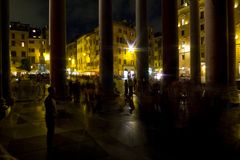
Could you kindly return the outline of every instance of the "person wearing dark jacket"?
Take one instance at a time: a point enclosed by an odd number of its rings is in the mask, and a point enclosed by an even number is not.
[[[57,112],[56,107],[55,94],[55,90],[54,88],[50,86],[48,89],[48,91],[49,95],[46,98],[44,102],[45,106],[45,118],[47,130],[47,150],[49,153],[52,149],[53,145],[53,141],[55,129],[55,120]]]

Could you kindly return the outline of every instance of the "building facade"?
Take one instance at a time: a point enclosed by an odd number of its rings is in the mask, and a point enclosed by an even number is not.
[[[136,44],[136,34],[134,26],[130,25],[125,21],[120,22],[113,22],[113,53],[114,75],[117,76],[123,76],[130,73],[131,75],[135,74],[136,70],[136,49],[137,51]],[[77,56],[74,56],[76,63],[76,71],[82,74],[90,75],[99,73],[99,61],[100,47],[99,28],[97,27],[91,32],[77,38],[76,43],[76,50],[74,51],[72,46],[74,42],[67,44],[67,51],[68,59],[70,62],[70,55],[73,55],[75,51]],[[153,46],[156,46],[154,42],[159,43],[155,39],[154,35],[151,29],[149,29],[149,56],[152,61],[149,66],[154,68],[154,54],[156,54],[159,52],[154,52]]]
[[[49,67],[49,54],[48,33],[48,29],[47,27],[40,29],[42,28],[31,27],[30,25],[17,22],[11,22],[10,27],[10,34],[9,39],[10,43],[10,49],[11,67],[11,71],[16,73],[22,69],[23,70],[29,71],[34,70],[39,70],[40,63],[44,63],[41,61],[41,56],[45,57],[45,58],[44,62],[47,68]]]
[[[179,0],[178,3],[178,25],[179,47],[179,70],[180,75],[186,76],[190,76],[190,22],[189,24],[190,18],[190,11],[189,0]],[[199,13],[200,43],[201,66],[201,72],[202,82],[206,81],[205,80],[205,59],[206,55],[205,50],[205,21],[204,0],[199,0]],[[236,42],[236,75],[236,79],[240,79],[240,11],[239,0],[235,0],[235,7],[234,5],[235,10]]]

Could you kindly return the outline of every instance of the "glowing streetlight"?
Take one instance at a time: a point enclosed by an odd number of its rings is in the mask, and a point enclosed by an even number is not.
[[[136,39],[132,42],[131,42],[127,39],[125,39],[127,43],[128,47],[129,48],[127,48],[130,53],[133,53],[135,50]]]
[[[132,53],[135,51],[135,48],[133,44],[129,44],[128,47],[128,51]]]

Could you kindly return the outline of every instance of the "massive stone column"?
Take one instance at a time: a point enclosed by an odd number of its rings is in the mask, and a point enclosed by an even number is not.
[[[9,5],[8,0],[3,0],[1,1],[0,2],[0,16],[1,20],[0,23],[0,120],[6,117],[10,112],[10,107],[5,104],[5,99],[4,95],[5,95],[8,101],[6,102],[10,105],[13,105],[13,100],[10,95],[11,95],[10,86],[10,79],[6,83],[6,77],[5,77],[10,70],[9,68],[6,70],[2,69],[7,65],[3,63],[7,63],[6,59],[5,59],[7,54],[9,57],[9,53],[6,53],[6,51],[9,51],[8,47],[8,42],[5,42],[9,40],[8,38],[9,30],[9,25],[7,25],[7,27],[6,29],[6,24],[8,24],[9,21]]]
[[[235,35],[235,31],[234,8],[234,0],[228,0],[228,33],[228,40],[229,64],[229,85],[234,87],[237,84],[235,83],[236,77],[236,48]]]
[[[3,78],[2,77],[3,73],[1,72],[3,72],[2,67],[3,62],[2,55],[2,40],[3,42],[2,35],[3,34],[2,31],[3,33],[2,27],[3,21],[0,21],[0,107],[1,107],[5,104],[5,100],[3,98],[3,86],[2,88],[3,83],[1,82],[3,82]],[[0,3],[0,10],[1,8],[0,13],[0,17],[2,17],[2,0]]]
[[[50,18],[49,16],[50,30],[50,72],[51,84],[56,90],[56,98],[59,99],[63,99],[65,98],[67,94],[66,83],[66,1],[64,0],[50,0],[49,2],[49,6],[50,12],[49,10]]]
[[[2,16],[1,14],[2,28],[2,35],[1,33],[2,39],[2,61],[3,59],[2,68],[2,74],[3,82],[2,80],[3,88],[3,97],[6,101],[8,105],[13,105],[13,100],[11,92],[10,77],[10,62],[9,43],[9,1],[7,0],[1,0],[2,5],[1,8]]]
[[[179,74],[179,63],[178,42],[178,15],[177,4],[177,0],[163,0],[162,3],[162,12],[163,20],[162,18],[163,44],[163,68],[164,80],[164,84],[167,85],[176,80],[178,80]]]
[[[190,54],[191,74],[191,81],[196,84],[200,84],[201,82],[201,71],[200,46],[200,39],[199,20],[199,4],[198,0],[190,0],[190,53],[192,54]]]
[[[112,14],[112,1],[110,0],[99,0],[99,26],[100,46],[100,83],[101,83],[104,94],[111,94],[113,91],[113,33]]]
[[[213,89],[214,92],[217,92],[217,89],[222,89],[226,87],[228,83],[228,66],[227,35],[228,37],[227,30],[227,1],[225,0],[206,0],[205,3],[205,25],[206,31],[205,29],[206,41],[206,83],[209,89]]]
[[[141,83],[143,80],[143,78],[146,82],[147,85],[148,83],[148,74],[149,76],[148,70],[149,66],[148,61],[148,31],[147,12],[147,0],[136,0],[136,28],[137,48],[136,52],[137,56],[137,78]]]

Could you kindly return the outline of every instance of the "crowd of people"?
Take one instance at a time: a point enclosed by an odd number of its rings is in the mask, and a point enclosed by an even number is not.
[[[75,80],[69,79],[68,82],[68,90],[69,96],[68,100],[71,101],[72,101],[76,104],[81,103],[81,102],[86,103],[94,110],[96,110],[100,108],[101,100],[101,96],[102,96],[99,79],[97,76],[83,76],[75,78]]]

